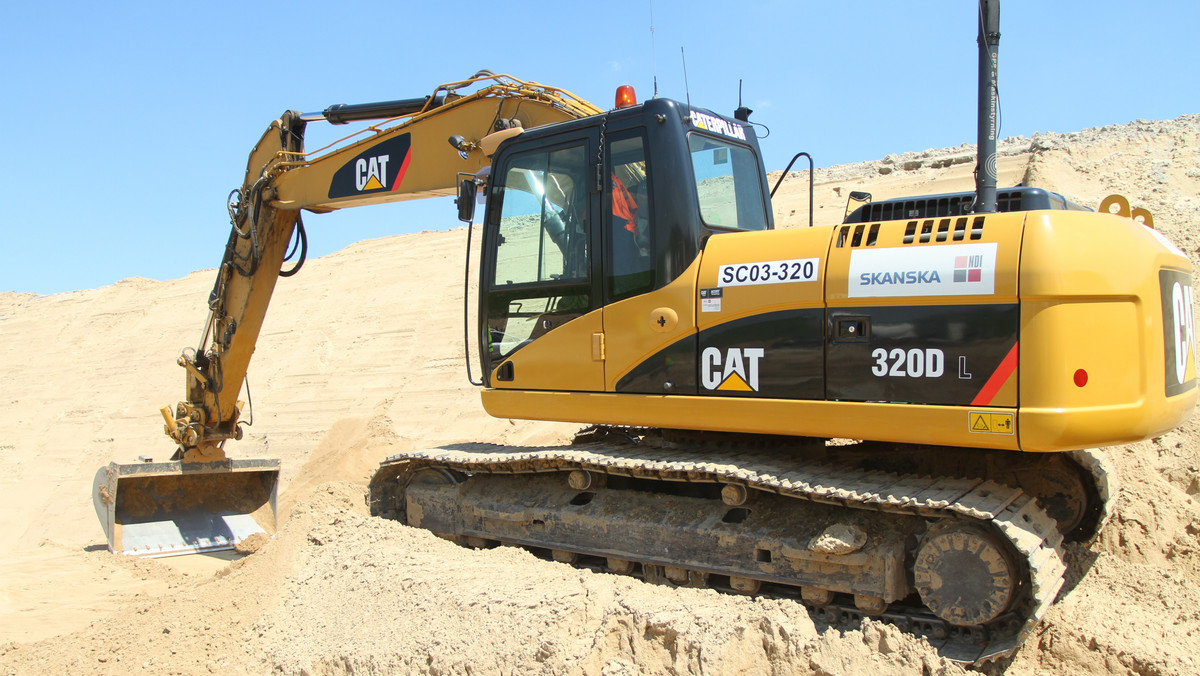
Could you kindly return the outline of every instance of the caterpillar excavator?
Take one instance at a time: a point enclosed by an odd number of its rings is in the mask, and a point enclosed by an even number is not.
[[[1011,654],[1037,625],[1064,583],[1063,542],[1091,542],[1107,518],[1114,481],[1100,447],[1152,438],[1181,424],[1197,405],[1197,383],[1191,265],[1187,257],[1119,198],[1096,213],[1036,187],[995,188],[995,132],[981,133],[979,187],[972,192],[864,203],[838,225],[776,230],[759,142],[744,108],[732,117],[661,97],[640,103],[623,87],[612,110],[603,110],[561,89],[485,72],[416,99],[285,114],[270,126],[250,155],[243,186],[231,197],[232,230],[212,293],[202,343],[178,360],[187,372],[187,400],[162,413],[177,450],[173,461],[109,465],[97,474],[94,501],[113,551],[148,556],[229,547],[258,532],[273,533],[278,461],[226,459],[223,444],[240,437],[241,387],[267,305],[292,240],[305,244],[301,213],[455,193],[460,218],[470,224],[483,201],[475,339],[483,405],[492,416],[585,424],[571,445],[535,448],[466,443],[397,455],[384,460],[368,488],[371,511],[473,547],[523,545],[556,560],[641,577],[649,582],[795,597],[831,624],[877,616],[935,640],[947,657],[977,664]],[[382,120],[337,149],[304,152],[306,122]],[[994,24],[988,11],[980,25],[981,71],[994,79]]]

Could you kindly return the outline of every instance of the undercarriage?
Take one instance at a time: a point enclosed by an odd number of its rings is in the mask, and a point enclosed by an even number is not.
[[[760,438],[658,430],[600,427],[583,430],[572,445],[534,449],[467,443],[398,455],[386,460],[371,482],[371,512],[431,531],[465,546],[521,545],[566,563],[641,577],[648,582],[797,598],[832,625],[873,616],[929,638],[946,658],[979,664],[1011,654],[1039,622],[1063,584],[1062,532],[1047,511],[1069,514],[1068,533],[1087,540],[1103,519],[1108,480],[1101,455],[1044,456],[1047,495],[1042,500],[987,476],[954,476],[883,471],[865,467],[880,449],[830,445],[823,440]],[[888,456],[894,461],[920,451],[897,447]],[[1077,466],[1082,480],[1054,480],[1074,473]]]

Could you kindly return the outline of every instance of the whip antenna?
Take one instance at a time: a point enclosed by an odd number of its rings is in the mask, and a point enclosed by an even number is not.
[[[653,98],[657,98],[657,65],[656,58],[654,18],[653,17],[653,2],[650,0],[649,4],[650,14],[650,31],[652,47],[652,69],[653,91]]]
[[[690,89],[688,82],[686,64],[686,56],[684,48],[681,45],[681,56],[685,86],[685,94],[689,117],[691,116],[690,93]]]

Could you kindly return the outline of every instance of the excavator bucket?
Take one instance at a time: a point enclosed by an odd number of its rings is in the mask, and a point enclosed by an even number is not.
[[[276,501],[280,460],[250,459],[205,463],[170,461],[127,464],[112,463],[97,471],[93,489],[93,501],[111,552],[142,557],[158,557],[233,549],[246,538],[259,533],[274,535],[276,527]]]

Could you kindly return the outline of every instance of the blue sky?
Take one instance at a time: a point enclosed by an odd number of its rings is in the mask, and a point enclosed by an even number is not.
[[[165,280],[217,265],[229,230],[225,198],[239,184],[249,150],[269,123],[287,108],[314,112],[330,105],[415,97],[484,68],[564,88],[607,108],[619,84],[631,84],[647,99],[657,74],[658,93],[729,114],[738,105],[738,82],[755,121],[770,127],[763,145],[768,169],[781,169],[797,151],[811,152],[819,167],[880,158],[887,154],[975,142],[976,2],[968,0],[916,2],[654,1],[479,3],[376,2],[335,3],[302,0],[286,3],[6,2],[0,10],[0,48],[5,154],[0,173],[9,195],[0,216],[0,290],[46,294],[103,286],[131,276]],[[1191,2],[1075,2],[1012,0],[1002,3],[1000,57],[1001,137],[1086,128],[1200,112],[1195,26],[1200,25],[1200,4]],[[307,216],[311,256],[324,255],[361,239],[456,226],[452,203],[442,199]],[[309,125],[309,147],[332,132]]]

